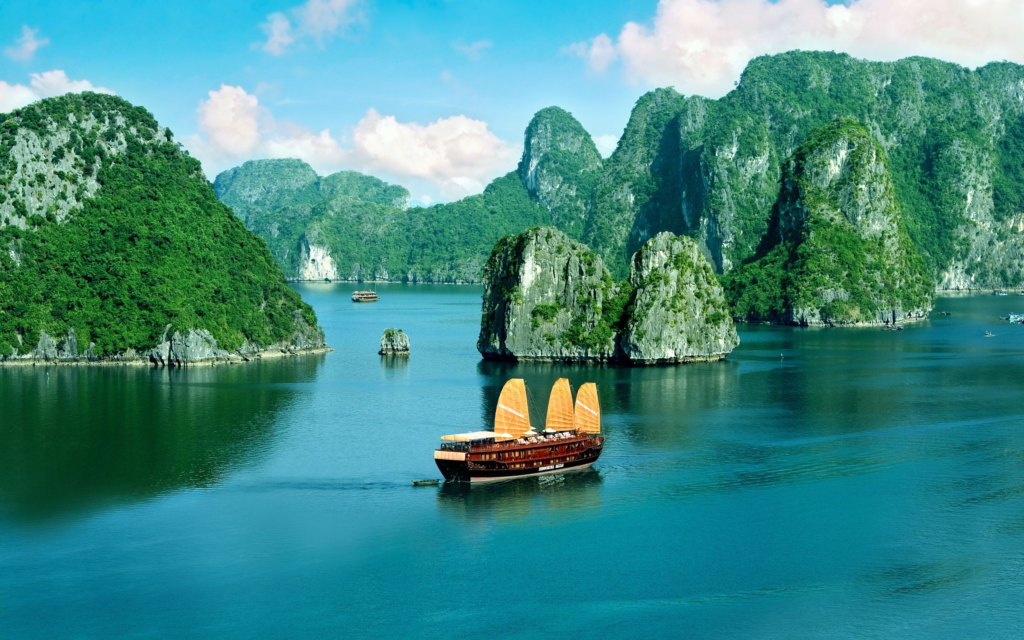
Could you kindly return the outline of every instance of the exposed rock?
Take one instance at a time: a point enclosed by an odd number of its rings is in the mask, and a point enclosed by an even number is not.
[[[328,280],[335,281],[339,279],[337,267],[330,254],[330,246],[311,244],[304,234],[300,242],[299,280]]]
[[[183,333],[178,331],[171,332],[171,325],[165,326],[161,339],[153,348],[140,352],[131,348],[119,353],[98,357],[95,352],[95,344],[91,342],[85,351],[80,351],[74,329],[69,330],[69,334],[58,342],[43,331],[35,348],[22,356],[16,351],[8,357],[0,356],[0,364],[85,364],[89,363],[122,364],[152,364],[156,366],[181,367],[193,365],[238,362],[261,358],[265,355],[312,353],[327,351],[322,330],[307,323],[298,309],[294,313],[295,330],[289,342],[272,344],[264,348],[252,340],[246,340],[240,348],[232,353],[218,347],[216,339],[206,330],[190,329]]]
[[[552,228],[539,228],[499,240],[484,271],[485,291],[478,349],[486,359],[580,362],[623,362],[633,364],[673,363],[724,358],[739,342],[715,276],[693,242],[664,233],[651,240],[634,258],[630,281],[616,283],[600,258],[586,247]]]
[[[410,355],[410,344],[408,336],[400,329],[386,328],[380,341],[379,355]]]
[[[771,320],[800,325],[882,323],[925,317],[931,305],[932,284],[924,264],[908,235],[883,150],[864,125],[852,120],[841,118],[818,130],[798,149],[786,165],[771,227],[761,248],[761,258],[743,266],[727,278],[737,315],[750,319]]]
[[[631,304],[633,311],[624,329],[621,347],[623,357],[634,363],[651,364],[718,360],[726,357],[740,342],[720,285],[709,263],[701,254],[697,245],[692,239],[663,232],[651,239],[633,256],[630,278],[633,294]]]

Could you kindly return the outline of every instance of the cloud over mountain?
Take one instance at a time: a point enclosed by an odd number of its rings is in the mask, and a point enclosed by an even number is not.
[[[697,93],[717,97],[727,92],[752,57],[797,49],[836,50],[875,60],[892,60],[913,55],[936,57],[972,67],[1003,59],[1024,63],[1024,4],[1017,0],[853,0],[839,5],[814,0],[661,0],[651,26],[628,21],[614,40],[605,33],[565,48],[583,58],[592,72],[603,73],[614,61],[621,61],[628,80],[649,85],[673,85],[685,93]]]
[[[10,84],[0,80],[0,113],[5,113],[25,106],[40,99],[62,95],[68,93],[79,93],[85,91],[108,94],[115,93],[104,87],[97,87],[87,80],[70,80],[63,70],[52,70],[47,72],[31,74],[31,80],[28,86],[20,84]]]
[[[460,115],[439,119],[426,125],[404,122],[370,109],[351,131],[346,144],[327,129],[316,132],[285,122],[276,121],[269,110],[259,104],[258,98],[237,87],[222,85],[220,89],[211,92],[196,110],[200,134],[185,141],[194,156],[200,157],[209,175],[251,158],[301,158],[322,173],[350,169],[372,173],[423,190],[427,188],[443,198],[450,199],[481,192],[489,181],[514,167],[520,151],[518,147],[497,137],[485,122]]]

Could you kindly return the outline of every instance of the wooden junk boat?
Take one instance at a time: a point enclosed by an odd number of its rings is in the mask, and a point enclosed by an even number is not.
[[[377,293],[373,291],[355,291],[352,295],[352,302],[372,302],[376,301],[380,298]]]
[[[595,383],[585,383],[578,391],[574,410],[572,394],[568,379],[563,378],[556,381],[551,391],[544,432],[538,433],[531,428],[525,383],[523,379],[511,379],[504,385],[498,401],[493,430],[441,436],[442,444],[434,453],[435,462],[447,481],[486,482],[557,473],[587,468],[598,460],[603,448],[604,437],[600,436],[600,407]]]

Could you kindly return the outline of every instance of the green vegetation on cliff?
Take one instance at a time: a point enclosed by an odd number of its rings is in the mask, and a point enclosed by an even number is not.
[[[785,165],[781,188],[770,228],[762,243],[760,255],[723,277],[735,316],[760,320],[780,320],[802,324],[892,321],[925,312],[930,304],[932,285],[923,262],[908,236],[882,148],[863,125],[851,119],[838,119],[811,134]]]
[[[96,356],[154,347],[168,324],[175,330],[207,329],[224,349],[237,349],[247,340],[266,346],[291,340],[295,328],[295,310],[314,328],[316,315],[287,284],[263,241],[249,232],[216,197],[199,166],[145,110],[116,97],[88,93],[44,100],[0,117],[0,356],[33,350],[42,332],[61,337],[73,328],[81,344],[95,343]]]

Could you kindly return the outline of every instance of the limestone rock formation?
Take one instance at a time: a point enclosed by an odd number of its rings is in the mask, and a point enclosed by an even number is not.
[[[552,212],[552,224],[571,237],[579,239],[584,232],[590,201],[602,164],[602,159],[590,135],[572,115],[559,107],[548,107],[536,113],[525,131],[524,150],[517,172],[527,190]]]
[[[488,359],[576,362],[622,362],[636,364],[673,363],[724,358],[739,342],[730,315],[726,312],[721,289],[693,241],[661,233],[637,254],[629,281],[615,282],[599,256],[554,228],[535,228],[516,236],[508,236],[497,243],[484,271],[485,289],[478,350]]]
[[[614,325],[619,322],[623,306],[621,302],[622,287],[614,283],[610,274],[598,257],[586,247],[554,228],[534,228],[516,236],[508,236],[498,241],[484,270],[484,295],[482,325],[477,348],[486,359],[522,359],[560,361],[609,361],[615,356]]]
[[[380,341],[379,355],[410,355],[410,342],[408,336],[400,329],[386,328]]]
[[[769,319],[798,325],[880,323],[924,317],[930,307],[933,287],[924,263],[909,238],[883,150],[864,125],[849,119],[837,119],[811,135],[786,165],[772,223],[758,259],[739,268],[726,279],[737,315],[758,320]]]
[[[634,363],[653,364],[719,360],[727,356],[740,342],[721,287],[709,263],[701,254],[698,246],[692,239],[663,232],[650,239],[633,257],[630,274],[630,284],[633,290],[631,305],[632,311],[624,328],[621,349],[624,358]]]

